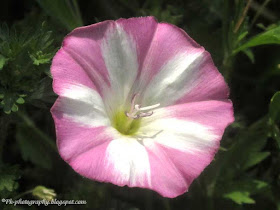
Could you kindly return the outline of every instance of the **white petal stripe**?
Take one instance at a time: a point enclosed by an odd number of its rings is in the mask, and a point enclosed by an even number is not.
[[[163,118],[165,119],[160,119],[150,122],[145,122],[146,119],[143,119],[142,122],[143,126],[139,129],[139,136],[142,136],[144,144],[148,146],[151,143],[148,141],[154,141],[161,144],[178,150],[183,151],[194,153],[197,151],[204,151],[210,148],[215,147],[218,136],[211,131],[211,129],[201,124],[189,121],[182,120],[171,118]]]
[[[179,54],[174,57],[164,65],[156,76],[152,80],[147,87],[145,92],[143,105],[153,104],[160,103],[162,107],[172,104],[186,93],[191,90],[192,84],[196,79],[196,74],[200,71],[197,71],[197,67],[203,57],[204,48],[199,51],[194,53],[188,52]]]
[[[108,161],[108,165],[114,172],[115,176],[119,178],[118,182],[125,183],[129,182],[129,186],[143,186],[148,184],[150,187],[150,169],[149,158],[146,150],[144,146],[140,143],[134,139],[124,136],[120,136],[119,138],[112,141],[109,145],[106,151],[106,158]]]
[[[85,86],[79,85],[74,85],[66,87],[62,90],[61,95],[58,101],[58,107],[56,111],[63,113],[63,117],[70,118],[74,122],[76,122],[82,125],[93,127],[98,126],[109,126],[110,122],[106,112],[104,106],[101,96],[94,90]]]
[[[111,84],[111,89],[112,93],[109,93],[110,97],[109,103],[114,107],[120,107],[125,102],[130,91],[135,81],[137,74],[138,70],[137,51],[135,41],[124,31],[122,27],[116,24],[116,28],[114,28],[108,31],[104,40],[102,44],[102,55],[109,73],[110,80]]]

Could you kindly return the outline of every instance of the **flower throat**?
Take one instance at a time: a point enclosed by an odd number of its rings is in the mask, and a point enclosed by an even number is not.
[[[139,94],[134,94],[131,101],[131,105],[129,111],[126,111],[122,110],[117,112],[116,113],[113,118],[112,125],[115,128],[122,134],[125,135],[135,135],[140,127],[142,117],[148,117],[152,115],[154,111],[149,111],[160,106],[160,104],[150,105],[152,106],[141,107],[141,105],[140,104],[136,104],[137,96],[138,98]]]

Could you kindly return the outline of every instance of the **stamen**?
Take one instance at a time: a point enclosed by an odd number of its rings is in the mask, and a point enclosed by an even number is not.
[[[142,107],[138,110],[143,111],[150,110],[156,108],[160,106],[159,102],[158,104],[153,105],[144,107]]]
[[[159,107],[160,105],[159,103],[154,105],[143,107],[142,108],[139,104],[135,104],[137,97],[139,94],[137,93],[132,97],[130,110],[129,112],[125,112],[126,116],[133,119],[137,119],[141,117],[147,117],[152,115],[153,113],[153,111],[149,112],[144,112],[142,111],[146,111]]]

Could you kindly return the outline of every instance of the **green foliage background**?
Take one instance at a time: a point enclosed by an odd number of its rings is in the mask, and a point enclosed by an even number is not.
[[[95,1],[85,0],[29,0],[21,1],[11,0],[1,2],[0,13],[0,180],[0,198],[29,199],[41,199],[49,196],[67,200],[87,200],[87,205],[49,206],[45,208],[54,209],[121,209],[134,210],[138,209],[195,210],[205,209],[214,210],[236,210],[255,209],[280,210],[280,46],[280,0],[274,0],[143,0],[99,0]],[[188,193],[174,199],[163,198],[154,192],[143,189],[120,187],[109,184],[99,183],[88,180],[75,173],[58,155],[55,143],[54,125],[49,110],[56,98],[51,87],[52,80],[49,69],[52,57],[59,48],[64,36],[76,27],[90,24],[105,20],[152,15],[160,21],[170,22],[184,29],[194,39],[210,52],[216,65],[227,81],[231,90],[231,98],[234,105],[236,121],[227,129],[222,141],[220,150],[211,164],[191,186]],[[24,205],[12,206],[0,202],[0,209],[37,209],[42,207]]]

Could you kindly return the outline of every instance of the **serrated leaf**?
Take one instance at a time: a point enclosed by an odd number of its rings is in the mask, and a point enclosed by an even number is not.
[[[51,162],[51,156],[47,149],[46,150],[47,146],[40,141],[39,136],[38,136],[33,132],[29,132],[29,127],[25,126],[18,126],[16,135],[16,139],[23,159],[26,161],[30,161],[34,164],[38,166],[43,168],[50,169],[52,165]]]
[[[44,55],[42,51],[37,52],[35,55],[30,55],[30,57],[33,61],[33,64],[39,66],[37,65],[45,64],[50,62],[53,56],[53,54],[51,53],[45,54]]]
[[[237,191],[233,191],[235,192],[228,193],[223,196],[223,197],[231,200],[240,205],[245,204],[254,204],[255,202],[251,197],[250,199],[250,194],[249,192]]]
[[[272,44],[280,44],[280,26],[278,26],[259,34],[252,38],[244,44],[237,48],[233,53],[235,54],[239,52],[248,48],[257,46],[261,45]]]
[[[19,170],[18,166],[11,166],[5,165],[1,167],[0,174],[0,191],[5,190],[12,191],[17,188],[18,184],[17,185],[17,181],[20,177],[19,174]]]

